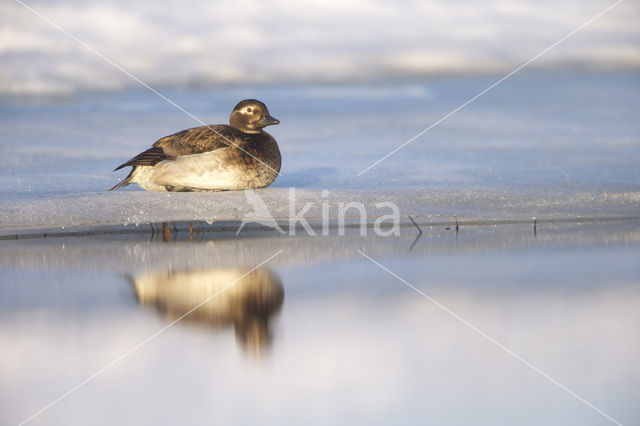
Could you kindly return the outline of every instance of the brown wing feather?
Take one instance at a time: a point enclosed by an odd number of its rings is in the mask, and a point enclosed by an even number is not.
[[[212,151],[218,149],[227,147],[231,145],[230,140],[235,144],[241,143],[243,138],[238,138],[238,135],[243,133],[227,125],[211,125],[209,126],[203,126],[185,130],[163,138],[155,142],[153,146],[157,148],[161,148],[165,154],[175,157],[182,155],[194,154]]]
[[[176,157],[166,154],[161,148],[153,147],[137,155],[123,164],[117,167],[114,171],[115,171],[128,166],[152,166],[164,160],[170,159],[174,159]]]
[[[160,139],[153,144],[153,147],[137,155],[115,169],[118,170],[127,166],[153,166],[161,161],[174,159],[181,155],[197,154],[227,147],[233,145],[242,147],[247,143],[247,139],[243,133],[227,125],[208,125],[184,130]]]

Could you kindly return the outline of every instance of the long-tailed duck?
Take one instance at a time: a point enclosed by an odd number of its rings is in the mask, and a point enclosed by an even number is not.
[[[184,130],[156,141],[151,148],[139,154],[118,167],[114,171],[127,166],[133,167],[130,173],[123,181],[111,188],[113,190],[134,183],[149,191],[216,191],[249,189],[266,187],[274,181],[281,169],[281,156],[276,140],[262,129],[267,126],[279,124],[279,120],[271,116],[265,104],[255,99],[247,99],[237,103],[230,116],[230,125],[209,125]]]

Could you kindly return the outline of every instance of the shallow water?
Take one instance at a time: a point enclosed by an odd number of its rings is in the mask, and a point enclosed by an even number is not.
[[[0,241],[0,264],[4,274],[0,290],[0,346],[4,348],[0,365],[0,424],[18,424],[114,360],[120,360],[32,420],[28,424],[342,424],[445,424],[604,425],[613,423],[477,332],[476,327],[622,424],[638,424],[640,329],[640,263],[640,221],[605,222],[524,224],[463,226],[457,231],[449,226],[425,226],[421,237],[413,226],[403,226],[401,236],[288,237],[272,232],[246,232],[234,239],[211,231],[191,239],[184,232],[164,243],[158,234],[107,235]],[[363,256],[363,252],[425,294],[419,293]],[[172,325],[175,320],[210,297],[210,301]]]

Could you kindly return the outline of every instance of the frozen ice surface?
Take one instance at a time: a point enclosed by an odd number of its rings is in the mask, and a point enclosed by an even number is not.
[[[377,210],[376,203],[390,200],[399,206],[401,215],[498,219],[637,216],[640,211],[640,78],[636,72],[537,71],[517,74],[362,175],[358,173],[497,80],[501,75],[455,76],[363,84],[235,87],[185,90],[161,90],[171,99],[207,123],[226,122],[231,109],[239,99],[254,97],[263,100],[282,124],[267,129],[278,139],[283,157],[282,174],[271,187],[257,191],[275,218],[290,217],[289,188],[296,187],[296,210],[301,210],[306,202],[314,203],[305,215],[319,217],[323,202],[334,220],[340,203],[363,202],[371,216],[390,212]],[[183,220],[237,220],[253,210],[242,192],[216,193],[149,193],[132,186],[123,191],[106,192],[128,172],[112,172],[113,168],[144,149],[161,137],[199,124],[152,93],[142,90],[105,93],[85,93],[63,98],[3,98],[0,107],[0,142],[3,152],[0,162],[0,233],[5,234],[31,229],[92,225],[114,225]]]

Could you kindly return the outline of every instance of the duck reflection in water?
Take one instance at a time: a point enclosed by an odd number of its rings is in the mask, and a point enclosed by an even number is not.
[[[209,298],[210,300],[180,320],[219,328],[234,327],[237,340],[243,348],[249,352],[259,354],[269,347],[271,340],[269,321],[281,308],[284,298],[284,289],[278,278],[270,269],[263,267],[250,272],[250,268],[222,268],[192,271],[149,273],[140,276],[132,280],[138,302],[142,305],[151,305],[166,316],[169,320],[175,320]]]

